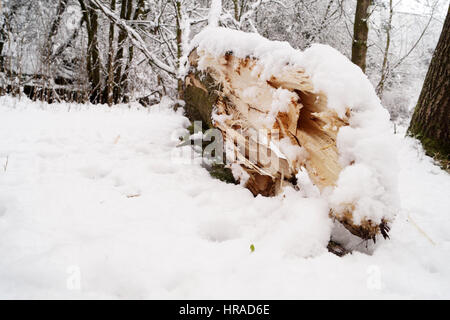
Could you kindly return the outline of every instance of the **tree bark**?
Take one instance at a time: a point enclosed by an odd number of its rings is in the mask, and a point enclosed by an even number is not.
[[[368,24],[369,14],[368,10],[372,0],[358,0],[357,3],[355,17],[354,26],[354,30],[352,46],[352,56],[351,61],[357,65],[365,72],[366,66],[367,41],[368,37]]]
[[[423,87],[409,126],[408,133],[420,140],[427,154],[441,161],[444,168],[448,169],[450,161],[450,133],[449,129],[450,123],[450,40],[450,7],[449,7],[442,31],[431,61],[426,77],[424,81]]]

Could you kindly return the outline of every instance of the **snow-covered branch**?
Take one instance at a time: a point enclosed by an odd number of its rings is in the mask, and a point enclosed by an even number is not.
[[[122,30],[124,30],[128,35],[134,46],[136,46],[146,57],[151,64],[155,66],[173,76],[177,75],[176,74],[176,70],[172,67],[166,64],[157,58],[153,53],[149,51],[146,44],[138,32],[128,25],[113,12],[108,8],[99,0],[90,0],[90,3],[96,8],[100,9],[106,17]]]

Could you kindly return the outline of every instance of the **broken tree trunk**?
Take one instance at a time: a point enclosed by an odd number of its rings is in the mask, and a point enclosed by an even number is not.
[[[286,185],[296,185],[296,174],[305,168],[312,183],[321,191],[335,187],[342,168],[339,162],[339,153],[336,143],[337,135],[341,127],[348,125],[351,117],[350,108],[341,118],[334,110],[327,108],[327,97],[324,93],[315,91],[309,76],[300,68],[287,65],[275,76],[261,76],[265,71],[256,57],[239,58],[233,54],[232,47],[226,54],[218,56],[197,48],[189,54],[190,72],[185,79],[184,88],[185,110],[190,120],[201,120],[209,127],[215,127],[221,131],[226,147],[226,157],[230,162],[238,165],[244,173],[240,176],[245,178],[244,185],[255,195],[274,196]],[[374,239],[379,232],[386,237],[388,229],[386,220],[377,224],[368,219],[362,219],[357,225],[352,218],[353,204],[349,203],[330,209],[330,215],[339,221],[352,233],[364,239]]]

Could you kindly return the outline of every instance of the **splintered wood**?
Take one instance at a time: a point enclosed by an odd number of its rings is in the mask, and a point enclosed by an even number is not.
[[[186,111],[191,120],[202,120],[210,126],[220,129],[226,145],[234,147],[226,149],[227,158],[231,158],[249,175],[244,185],[255,195],[274,196],[287,184],[296,185],[296,175],[302,168],[306,169],[312,182],[322,191],[326,188],[334,188],[342,168],[338,160],[339,154],[336,144],[336,138],[340,128],[349,124],[350,110],[341,119],[334,110],[327,108],[327,98],[325,94],[315,91],[311,81],[302,69],[287,65],[275,75],[268,74],[262,63],[252,57],[238,58],[231,51],[222,56],[217,57],[205,51],[193,50],[188,58],[192,69],[185,80],[185,91]],[[330,215],[337,219],[353,233],[365,239],[374,239],[376,234],[384,231],[383,226],[375,225],[368,221],[355,225],[352,218],[352,203],[339,210],[330,209]]]

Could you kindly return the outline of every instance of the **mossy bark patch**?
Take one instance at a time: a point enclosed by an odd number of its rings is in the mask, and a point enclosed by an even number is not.
[[[184,99],[186,103],[185,106],[185,112],[187,117],[192,121],[198,121],[200,120],[210,128],[213,127],[211,118],[212,110],[218,99],[218,86],[209,74],[204,74],[200,72],[195,72],[194,74],[190,74],[186,77],[185,84]],[[201,83],[198,79],[202,79]]]
[[[228,183],[237,184],[237,183],[233,176],[231,169],[230,169],[224,166],[226,165],[220,164],[214,164],[209,171],[211,176],[224,182]]]
[[[408,129],[408,134],[420,140],[427,154],[439,161],[444,169],[449,169],[450,157],[450,57],[450,7],[445,22],[425,79],[422,90]]]

